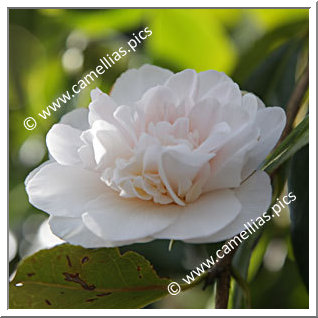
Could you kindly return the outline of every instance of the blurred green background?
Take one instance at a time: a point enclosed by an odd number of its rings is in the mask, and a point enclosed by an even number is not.
[[[49,230],[45,222],[46,214],[37,210],[29,204],[24,188],[24,181],[29,172],[48,158],[44,137],[53,124],[59,121],[62,115],[77,107],[88,107],[90,90],[97,86],[108,93],[116,78],[128,68],[138,67],[145,63],[166,67],[176,72],[190,67],[198,71],[213,69],[227,73],[240,85],[241,89],[254,92],[268,105],[285,107],[297,80],[308,62],[308,10],[302,9],[112,9],[108,10],[60,9],[9,9],[9,165],[9,218],[11,238],[10,251],[10,274],[21,258],[41,248],[49,247],[60,242]],[[285,210],[281,217],[273,220],[265,228],[251,255],[248,277],[252,300],[252,308],[308,308],[308,293],[298,272],[291,247],[289,210]],[[152,35],[137,47],[136,51],[125,56],[73,99],[57,111],[47,120],[38,121],[38,126],[32,131],[25,130],[22,123],[27,116],[35,116],[79,80],[85,74],[96,68],[100,58],[124,45],[131,38],[133,33],[146,27],[152,30]],[[135,249],[148,258],[159,273],[173,278],[182,277],[207,257],[213,246],[198,246],[176,242],[171,252],[167,250],[169,241],[156,241],[151,243],[128,246],[121,250]],[[170,296],[150,306],[150,308],[213,308],[213,290],[204,292],[198,287],[174,297]],[[235,288],[231,288],[231,304],[232,308],[241,308],[235,295]],[[300,121],[308,108],[308,95],[296,120]]]

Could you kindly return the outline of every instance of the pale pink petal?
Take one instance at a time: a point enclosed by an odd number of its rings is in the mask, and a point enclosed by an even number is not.
[[[46,141],[48,149],[51,155],[56,161],[62,165],[76,165],[81,163],[81,159],[78,155],[78,150],[83,144],[83,143],[80,137],[82,132],[79,130],[67,125],[63,124],[55,124],[49,131],[46,137]]]
[[[138,138],[143,131],[145,126],[141,125],[139,115],[137,111],[133,108],[128,106],[122,105],[124,106],[119,106],[114,112],[114,117],[117,121],[121,129],[120,129],[122,133],[129,142],[130,145],[133,146],[137,143],[138,139]]]
[[[148,172],[158,172],[159,161],[161,157],[162,153],[162,148],[159,144],[155,144],[158,142],[154,139],[155,140],[153,144],[148,147],[147,148],[144,153],[143,158],[143,173]],[[142,139],[146,140],[146,137]]]
[[[212,97],[200,100],[191,110],[190,115],[189,113],[190,129],[192,131],[199,131],[199,143],[203,142],[209,135],[213,127],[220,121],[221,117],[221,106],[216,99]]]
[[[248,159],[243,169],[242,177],[245,178],[258,168],[260,164],[264,161],[266,157],[274,147],[278,141],[285,126],[286,122],[286,117],[285,113],[283,109],[279,107],[268,107],[257,112],[255,122],[260,130],[260,137],[257,142],[256,146],[248,153]]]
[[[93,145],[93,139],[94,137],[90,128],[89,130],[83,131],[81,135],[81,139],[83,142],[82,146],[78,149],[78,155],[82,162],[83,167],[88,169],[93,170],[97,168],[97,164],[95,158],[94,150]]]
[[[183,240],[201,237],[211,235],[226,227],[229,223],[233,221],[238,214],[241,208],[241,205],[234,192],[230,190],[224,190],[208,193],[200,197],[200,198],[184,207],[180,207],[182,210],[177,220],[169,227],[159,233],[155,233],[154,237],[162,239],[174,239]]]
[[[255,145],[259,136],[259,130],[252,125],[246,125],[239,133],[235,135],[217,152],[215,157],[211,161],[210,168],[211,166],[211,176],[204,188],[204,192],[212,191],[217,189],[232,188],[238,187],[244,179],[242,179],[242,170],[246,160],[246,155],[248,151],[252,149]]]
[[[226,75],[225,73],[216,71],[214,70],[210,70],[198,73],[198,86],[197,99],[202,99],[205,95],[209,94],[210,91],[219,84],[223,82],[234,83],[231,78]]]
[[[79,245],[87,248],[109,247],[113,247],[112,243],[108,242],[97,236],[86,227],[83,222],[81,217],[74,217],[54,216],[50,216],[49,222],[52,232],[59,237],[64,240],[74,245]]]
[[[250,110],[246,109],[242,106],[242,99],[240,99],[240,105],[231,104],[223,105],[221,112],[220,121],[224,121],[225,122],[230,126],[232,131],[235,132],[235,131],[239,131],[245,126],[249,123],[253,123],[253,118],[251,118]]]
[[[133,242],[137,239],[142,239],[162,230],[170,225],[175,221],[177,217],[182,211],[177,205],[162,205],[151,202],[138,199],[133,199],[121,198],[115,191],[109,190],[106,193],[90,203],[86,207],[86,212],[83,216],[84,223],[95,234],[107,241],[121,241],[130,240]]]
[[[24,182],[25,186],[27,186],[28,182],[32,179],[34,175],[38,173],[44,166],[49,165],[53,163],[56,163],[56,161],[52,158],[44,162],[29,173]]]
[[[198,151],[192,151],[185,145],[179,145],[177,146],[172,146],[168,147],[162,152],[161,159],[159,162],[159,173],[162,180],[172,198],[174,199],[177,204],[184,205],[184,203],[179,197],[185,197],[186,193],[192,185],[192,182],[200,170],[215,154],[202,153]]]
[[[222,72],[218,72],[213,70],[207,70],[209,71],[202,72],[198,74],[198,90],[196,100],[206,99],[208,97],[212,97],[218,100],[222,105],[231,103],[234,106],[239,106],[241,98],[241,92],[237,84],[234,83],[232,79]]]
[[[203,151],[208,153],[214,151],[215,151],[219,148],[224,145],[231,136],[231,129],[229,125],[225,122],[220,122],[213,127],[210,133],[210,134],[204,142],[200,145],[198,149],[199,151]]]
[[[182,71],[173,75],[166,81],[165,86],[169,87],[178,97],[179,101],[184,101],[187,99],[191,98],[191,99],[196,95],[197,91],[198,80],[197,79],[197,74],[194,70],[188,69],[183,71]]]
[[[172,123],[176,120],[177,116],[177,112],[176,108],[177,102],[177,97],[172,90],[166,87],[162,86],[157,86],[150,89],[143,95],[141,99],[138,103],[138,109],[142,110],[144,114],[144,119],[146,126],[150,123],[156,123],[162,121],[166,121]]]
[[[98,236],[87,228],[83,221],[82,217],[68,217],[50,216],[49,222],[52,232],[59,237],[73,245],[79,245],[88,248],[111,247],[116,247],[130,244],[135,243],[144,243],[153,240],[153,237],[145,237],[140,239],[132,240],[108,241]]]
[[[247,229],[243,226],[249,221],[251,225],[251,219],[255,221],[260,216],[267,211],[271,201],[272,190],[269,176],[264,171],[257,171],[243,183],[239,188],[235,190],[235,194],[242,205],[240,212],[234,220],[223,229],[210,236],[189,240],[185,241],[189,243],[202,243],[223,241],[224,240],[229,239],[242,231]]]
[[[131,149],[129,145],[126,140],[117,127],[110,124],[102,120],[98,120],[94,122],[91,130],[92,138],[92,143],[94,151],[95,160],[97,164],[101,167],[114,166],[115,162],[117,158],[128,158],[129,155],[131,155]]]
[[[44,211],[52,215],[63,216],[78,216],[82,214],[84,210],[84,205],[89,201],[96,198],[106,190],[107,190],[107,186],[100,180],[98,174],[84,169],[77,166],[63,166],[56,163],[52,163],[44,166],[35,174],[29,179],[26,185],[26,190],[29,196],[30,203],[39,209]]]
[[[194,179],[191,187],[187,193],[185,199],[186,203],[192,202],[198,199],[203,192],[203,188],[204,186],[211,177],[211,172],[210,165],[211,164],[207,163],[200,169],[197,175]]]
[[[82,163],[83,167],[89,169],[93,170],[96,166],[97,164],[94,155],[94,150],[92,146],[90,145],[82,145],[78,150],[78,155]]]
[[[249,115],[250,120],[254,120],[256,116],[257,112],[259,108],[258,104],[258,100],[256,96],[250,93],[246,93],[242,98],[242,106],[243,110],[247,112]]]
[[[116,101],[118,105],[131,105],[135,102],[139,100],[146,91],[151,88],[158,85],[162,85],[169,77],[173,75],[171,71],[155,66],[147,64],[138,69],[132,69],[128,70],[121,75],[116,81],[112,89],[111,93],[111,97]]]
[[[88,109],[86,108],[78,108],[76,109],[71,111],[63,116],[62,117],[60,121],[61,124],[69,125],[72,127],[80,130],[83,131],[89,128],[88,117]]]
[[[116,103],[114,102],[112,98],[107,95],[97,88],[93,90],[92,89],[91,94],[92,101],[89,105],[89,124],[91,125],[97,120],[104,120],[110,122],[114,121],[113,120],[113,113],[117,107]]]
[[[265,104],[263,102],[257,95],[253,94],[256,98],[257,99],[258,109],[259,110],[266,108]]]

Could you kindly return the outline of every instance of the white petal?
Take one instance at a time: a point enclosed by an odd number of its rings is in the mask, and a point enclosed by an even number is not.
[[[238,99],[237,104],[227,104],[223,105],[220,118],[220,121],[224,121],[231,127],[232,131],[238,131],[242,129],[247,123],[252,122],[253,122],[253,118],[251,112],[254,110],[248,109],[248,107],[244,108],[242,105],[242,98]]]
[[[93,146],[90,144],[83,144],[78,150],[78,155],[81,160],[83,167],[88,169],[92,170],[97,167],[96,166],[97,164],[95,159]]]
[[[235,190],[236,196],[242,204],[241,210],[237,217],[227,226],[223,229],[208,237],[203,237],[192,240],[186,240],[190,243],[216,242],[228,239],[238,234],[243,230],[247,230],[243,225],[251,221],[252,218],[255,221],[257,217],[261,216],[269,207],[271,200],[271,185],[269,176],[264,171],[256,171],[253,175],[244,182],[239,188]]]
[[[260,131],[252,125],[245,125],[239,133],[233,136],[220,150],[216,152],[216,156],[211,161],[211,176],[204,188],[204,192],[206,192],[218,189],[230,188],[234,188],[239,186],[243,180],[242,177],[242,170],[246,160],[246,153],[255,146]]]
[[[286,122],[286,117],[285,113],[283,109],[279,107],[268,107],[257,112],[256,117],[255,124],[259,127],[260,131],[260,137],[255,147],[250,151],[248,155],[248,159],[243,169],[242,176],[244,180],[247,176],[251,173],[259,166],[274,147],[278,141],[285,126]]]
[[[194,70],[188,69],[181,72],[177,73],[173,75],[166,81],[165,86],[169,87],[178,97],[180,101],[182,101],[186,99],[191,98],[196,94],[198,82],[197,78],[197,74]]]
[[[70,217],[50,216],[49,221],[50,227],[53,233],[64,240],[73,245],[79,245],[88,248],[111,247],[116,247],[136,243],[144,243],[153,240],[153,237],[145,237],[140,239],[132,240],[108,241],[98,236],[87,228],[84,223],[82,217]]]
[[[158,171],[158,165],[160,158],[162,154],[162,148],[158,143],[157,145],[157,140],[147,135],[143,135],[146,137],[143,137],[140,141],[140,143],[146,143],[147,142],[151,141],[152,139],[154,140],[153,144],[148,146],[144,151],[143,160],[143,173],[148,172],[154,172]],[[141,149],[142,145],[142,144],[140,146]]]
[[[159,161],[159,172],[161,179],[171,196],[177,204],[184,205],[184,202],[178,197],[185,195],[190,188],[194,179],[200,170],[214,155],[214,154],[201,153],[197,151],[191,151],[186,145],[179,145],[177,146],[171,146],[165,149],[161,157],[161,161]]]
[[[253,94],[256,98],[257,99],[258,109],[259,110],[267,108],[266,107],[262,100],[257,96],[258,95]]]
[[[8,242],[8,249],[9,253],[8,254],[9,261],[10,263],[12,259],[13,260],[17,252],[17,248],[18,246],[16,238],[10,230],[9,229]]]
[[[208,182],[207,181],[210,177],[211,173],[210,164],[208,163],[202,167],[193,181],[191,187],[187,193],[185,198],[187,203],[192,202],[198,199],[201,194],[202,194],[204,185]]]
[[[83,144],[83,143],[80,137],[82,132],[79,130],[67,125],[61,124],[55,124],[49,131],[46,137],[46,141],[48,149],[50,153],[55,160],[62,165],[74,165],[82,163],[78,154],[78,150]]]
[[[63,124],[72,126],[72,127],[80,130],[83,131],[89,128],[88,117],[88,109],[86,108],[78,108],[66,114],[61,118],[60,123]]]
[[[95,122],[93,121],[99,120],[101,119],[110,122],[114,121],[113,120],[113,113],[117,107],[116,103],[114,102],[112,98],[98,89],[96,88],[96,89],[91,91],[91,95],[92,101],[89,105],[89,124],[91,125]]]
[[[239,201],[232,190],[223,190],[209,193],[203,195],[194,202],[183,207],[178,219],[169,227],[161,232],[154,235],[156,238],[165,239],[178,239],[183,240],[211,235],[222,229],[235,219],[241,209],[241,205]]]
[[[215,87],[205,96],[212,96],[218,100],[222,105],[230,105],[234,108],[242,106],[241,105],[241,103],[242,95],[238,85],[236,83],[222,82]]]
[[[57,163],[53,163],[44,166],[35,174],[29,179],[26,185],[26,190],[28,194],[30,203],[36,207],[52,215],[66,216],[78,216],[82,214],[84,210],[84,205],[89,201],[97,197],[104,192],[107,187],[99,178],[97,174],[81,168],[77,166],[62,166]]]
[[[255,118],[259,107],[258,106],[258,100],[256,96],[250,93],[246,93],[242,98],[242,108],[248,113],[251,120],[254,120]]]
[[[92,232],[108,241],[118,241],[142,239],[162,230],[174,222],[177,217],[182,211],[178,206],[172,204],[166,205],[154,204],[153,202],[136,199],[121,198],[115,191],[111,190],[88,204],[86,208],[86,212],[83,216],[84,223]]]
[[[132,105],[136,101],[138,101],[145,92],[150,88],[158,85],[162,85],[173,73],[171,71],[155,66],[147,64],[138,69],[131,69],[123,73],[116,81],[111,92],[111,97],[116,101],[118,105]]]
[[[177,138],[181,139],[185,139],[188,137],[189,133],[189,128],[190,124],[189,122],[189,118],[184,117],[180,117],[174,122],[173,127],[173,135]]]
[[[102,94],[103,95],[104,94],[97,86],[96,88],[91,90],[90,94],[92,101],[94,101],[100,98]]]
[[[88,130],[82,132],[81,137],[81,139],[83,142],[82,146],[78,149],[78,155],[82,162],[82,166],[90,170],[93,170],[97,168],[97,164],[95,158],[93,144],[93,139],[94,137],[92,133],[92,129],[88,129]]]
[[[144,119],[147,126],[150,122],[155,123],[162,121],[166,121],[172,123],[176,120],[177,116],[177,112],[176,107],[178,101],[175,93],[169,88],[162,86],[157,86],[150,89],[143,95],[141,100],[137,104],[138,109],[142,110],[144,114]]]
[[[90,131],[93,137],[92,143],[93,145],[95,159],[96,163],[102,167],[113,166],[117,158],[124,158],[128,159],[131,154],[131,150],[125,139],[120,132],[116,126],[111,125],[106,122],[101,120],[94,121],[94,123]]]
[[[223,82],[228,82],[233,83],[232,79],[225,74],[226,73],[216,71],[214,70],[207,70],[209,71],[200,72],[198,75],[198,97],[200,99],[205,95],[212,89],[220,83]]]
[[[199,132],[200,142],[202,142],[208,137],[213,126],[217,124],[220,120],[221,116],[221,106],[216,99],[210,97],[205,99],[200,100],[191,110],[189,115],[190,125],[190,130],[193,131],[197,130]]]
[[[76,218],[74,217],[70,217],[50,216],[49,222],[52,232],[59,237],[64,240],[74,245],[80,245],[87,248],[94,248],[107,246],[110,247],[114,246],[110,243],[97,236],[88,229],[84,224],[81,217]]]
[[[208,97],[212,97],[218,100],[222,105],[225,104],[239,105],[239,101],[241,97],[241,93],[238,84],[234,83],[232,79],[222,72],[218,72],[213,70],[202,72],[198,74],[198,91],[196,100],[200,100]]]
[[[121,131],[128,141],[129,140],[131,145],[135,145],[137,142],[137,138],[141,132],[140,128],[137,122],[139,118],[138,119],[138,114],[135,110],[134,108],[127,106],[122,105],[117,108],[114,112],[114,117],[118,122],[121,127]]]
[[[217,150],[220,147],[230,138],[231,129],[229,125],[225,122],[220,122],[213,127],[211,132],[208,138],[200,145],[198,149],[199,151],[210,152]]]
[[[50,164],[55,163],[55,160],[53,159],[49,159],[51,160],[48,160],[44,162],[39,166],[30,172],[26,178],[24,182],[25,186],[27,186],[28,182],[32,179],[34,175],[38,173],[43,167]]]

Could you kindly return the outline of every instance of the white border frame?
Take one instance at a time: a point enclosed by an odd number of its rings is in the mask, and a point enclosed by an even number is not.
[[[118,316],[122,315],[137,316],[160,316],[164,315],[185,316],[208,316],[212,315],[223,316],[316,316],[316,1],[275,1],[271,0],[259,2],[243,0],[239,2],[224,0],[217,3],[209,1],[182,2],[162,0],[157,2],[134,1],[135,7],[176,7],[180,4],[184,7],[192,7],[193,3],[200,7],[216,7],[245,8],[249,7],[258,8],[272,7],[277,8],[309,8],[309,62],[310,68],[309,72],[310,128],[310,158],[309,162],[310,172],[310,206],[310,221],[309,230],[310,250],[309,275],[310,279],[309,302],[309,309],[247,309],[243,310],[235,309],[218,310],[217,312],[206,309],[124,309],[68,309],[7,309],[7,283],[8,279],[6,262],[2,260],[1,265],[0,286],[1,290],[0,311],[1,316],[59,316],[63,315],[86,316],[103,316],[107,315]],[[6,157],[1,155],[1,165],[7,172],[3,171],[1,185],[1,194],[3,206],[2,212],[7,222],[1,221],[1,255],[7,255],[7,231],[8,217],[4,211],[8,211],[8,198],[7,180],[4,175],[8,177],[8,162]],[[6,1],[1,7],[1,43],[7,43],[8,8],[16,7],[27,8],[22,0]],[[68,0],[59,0],[43,2],[39,0],[31,0],[27,2],[28,7],[69,7],[81,7],[79,2]],[[7,50],[0,50],[2,70],[7,70],[6,74],[2,76],[1,96],[7,96],[3,104],[8,104],[8,79]],[[8,115],[6,107],[1,107],[0,112],[2,120],[1,131],[3,149],[8,148],[8,124],[6,119]],[[106,2],[109,7],[131,7],[131,3],[122,0],[119,5],[118,1],[110,0]],[[106,1],[91,0],[88,8],[105,7]],[[4,142],[7,142],[7,147],[5,147]]]

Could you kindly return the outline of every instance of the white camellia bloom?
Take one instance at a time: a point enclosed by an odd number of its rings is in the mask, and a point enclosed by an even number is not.
[[[259,98],[249,93],[243,95],[236,83],[223,73],[211,70],[199,73],[188,69],[176,74],[155,66],[145,65],[138,69],[129,70],[121,75],[115,83],[110,96],[97,89],[92,90],[89,109],[77,109],[64,116],[59,124],[54,125],[47,135],[47,146],[52,158],[30,173],[25,183],[30,202],[38,208],[50,214],[50,225],[54,233],[66,241],[86,247],[119,246],[139,242],[146,242],[156,239],[173,239],[193,243],[215,242],[227,239],[243,230],[244,223],[260,216],[269,206],[271,199],[271,187],[269,175],[257,168],[277,143],[285,124],[285,113],[281,107],[265,107]]]
[[[8,235],[9,243],[8,241],[9,248],[9,262],[11,262],[15,257],[17,252],[17,248],[18,246],[17,241],[15,237],[11,231],[9,229],[9,237]]]

